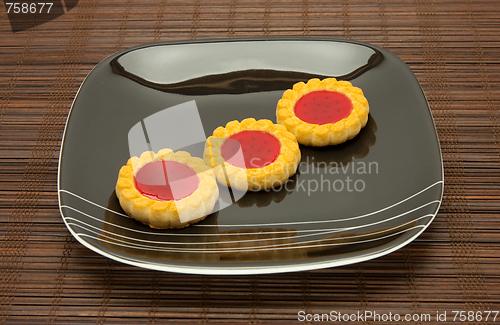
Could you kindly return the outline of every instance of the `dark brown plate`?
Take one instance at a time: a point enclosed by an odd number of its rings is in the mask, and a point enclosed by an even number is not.
[[[59,204],[64,223],[81,244],[103,255],[121,262],[152,269],[176,272],[206,274],[253,274],[308,270],[350,264],[382,256],[398,249],[415,239],[432,221],[440,206],[443,190],[443,172],[440,148],[432,116],[425,97],[414,75],[404,62],[386,49],[349,40],[309,39],[227,40],[163,43],[140,46],[114,54],[97,65],[82,84],[69,115],[62,145],[59,168]],[[129,147],[129,131],[146,120],[157,120],[167,108],[194,101],[199,115],[199,121],[173,117],[165,123],[166,132],[177,127],[181,133],[209,136],[216,127],[249,117],[275,119],[276,104],[284,91],[298,81],[326,77],[348,80],[363,90],[370,104],[369,122],[356,138],[338,146],[323,148],[301,147],[302,159],[298,173],[283,187],[276,191],[247,193],[235,203],[222,197],[214,213],[200,223],[181,230],[153,230],[125,216],[118,203],[114,190],[118,171],[128,158],[142,149]],[[180,137],[167,136],[155,145],[158,135],[150,134],[152,149],[158,151],[160,145],[183,147],[195,156],[202,156],[203,143],[183,143]]]

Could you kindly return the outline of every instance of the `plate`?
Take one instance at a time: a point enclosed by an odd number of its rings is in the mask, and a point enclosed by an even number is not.
[[[441,151],[431,112],[420,85],[407,65],[388,50],[373,45],[352,41],[308,38],[304,39],[253,39],[174,42],[143,45],[116,53],[99,63],[88,75],[79,89],[68,117],[60,154],[58,184],[59,204],[62,217],[69,230],[79,242],[95,252],[124,263],[151,269],[174,272],[202,274],[257,274],[309,270],[351,264],[375,258],[397,250],[415,239],[433,220],[441,204],[444,183]],[[193,156],[202,157],[203,141],[214,129],[231,121],[251,117],[276,121],[276,105],[283,92],[297,82],[326,77],[347,80],[363,90],[370,105],[369,122],[357,137],[339,146],[316,148],[301,146],[302,159],[298,171],[284,186],[268,192],[249,192],[240,197],[221,197],[212,213],[202,222],[180,230],[153,230],[126,216],[120,207],[114,191],[119,169],[130,157],[149,147],[156,151],[164,145],[189,151]]]

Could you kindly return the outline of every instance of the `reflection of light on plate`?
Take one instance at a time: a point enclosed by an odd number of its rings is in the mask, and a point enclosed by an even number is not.
[[[168,51],[161,47],[149,47],[124,53],[117,60],[119,65],[130,74],[139,75],[146,81],[159,84],[172,84],[208,75],[223,74],[236,71],[273,69],[279,71],[296,71],[322,75],[341,76],[349,74],[363,66],[368,64],[371,58],[375,53],[374,49],[365,46],[354,44],[349,47],[333,42],[326,42],[321,45],[321,49],[310,52],[306,64],[303,59],[285,63],[282,59],[294,51],[297,45],[286,41],[282,42],[278,41],[269,44],[269,49],[257,48],[250,42],[243,42],[239,43],[240,50],[246,53],[246,58],[232,51],[232,43],[217,43],[215,47],[207,48],[200,44],[184,44],[179,46],[171,45]],[[343,61],[340,65],[325,65],[324,62]],[[301,41],[301,45],[306,49],[309,45],[309,41]],[[179,69],[188,65],[191,69]],[[147,60],[142,59],[147,55]]]
[[[321,79],[332,77],[343,80],[352,80],[381,63],[384,57],[380,51],[370,46],[337,42],[326,42],[318,46],[320,50],[307,52],[307,60],[282,60],[297,50],[290,42],[276,41],[272,42],[262,42],[258,48],[251,42],[242,42],[238,44],[245,55],[231,51],[232,44],[216,42],[209,49],[201,44],[170,45],[167,52],[163,47],[149,47],[126,52],[111,60],[110,64],[114,72],[147,87],[165,92],[187,95],[233,94],[242,94],[265,91],[284,90],[292,87],[294,83],[315,78]],[[298,42],[305,48],[309,47],[310,41]],[[335,61],[342,62],[342,64],[323,64]]]

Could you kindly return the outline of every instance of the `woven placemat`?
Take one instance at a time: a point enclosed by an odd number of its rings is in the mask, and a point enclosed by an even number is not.
[[[410,2],[379,0],[366,2],[358,0],[324,1],[219,1],[81,0],[74,9],[52,21],[21,32],[12,33],[4,6],[0,6],[0,151],[1,155],[0,172],[0,322],[4,324],[27,323],[85,324],[138,323],[298,323],[301,315],[375,311],[380,314],[431,314],[431,322],[421,318],[416,323],[435,323],[437,311],[446,312],[448,321],[454,318],[452,311],[476,312],[500,309],[499,219],[500,145],[499,116],[500,46],[500,6],[493,1],[417,0]],[[253,276],[202,276],[157,272],[125,265],[100,256],[79,244],[68,232],[59,214],[57,198],[57,167],[60,142],[71,103],[86,74],[100,61],[117,50],[154,41],[289,35],[353,39],[386,47],[405,61],[415,73],[424,90],[432,110],[441,142],[445,171],[445,193],[440,211],[431,226],[414,242],[389,255],[359,264],[315,271]],[[472,323],[494,323],[474,316]],[[369,324],[374,320],[363,319],[358,322]]]

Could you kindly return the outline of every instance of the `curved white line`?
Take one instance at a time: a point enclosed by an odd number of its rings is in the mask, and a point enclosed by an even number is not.
[[[412,230],[420,228],[425,228],[425,225],[421,225],[410,228],[391,234],[377,238],[371,239],[352,242],[342,243],[333,243],[317,245],[293,246],[291,247],[277,247],[278,245],[273,246],[269,248],[247,247],[240,249],[236,249],[220,250],[204,250],[198,249],[175,250],[165,249],[160,250],[156,248],[153,249],[144,247],[139,247],[127,245],[122,245],[99,238],[94,237],[90,235],[82,233],[76,233],[77,236],[82,237],[86,237],[94,239],[94,240],[108,243],[112,245],[130,248],[133,249],[143,249],[149,251],[166,252],[189,253],[217,253],[240,252],[244,252],[248,251],[255,252],[255,251],[284,250],[296,249],[313,248],[348,245],[364,243],[376,241],[388,238],[394,236],[399,235]],[[310,243],[315,241],[307,242],[305,243]],[[297,245],[297,243],[293,244]]]
[[[418,207],[390,218],[371,223],[358,226],[340,228],[320,229],[293,230],[269,232],[263,231],[248,233],[235,233],[221,234],[224,235],[243,235],[266,234],[281,234],[288,233],[315,232],[327,231],[325,233],[330,233],[339,232],[347,230],[352,230],[375,225],[399,218],[400,217],[408,214],[434,203],[439,203],[439,201],[435,200]],[[63,205],[61,208],[67,208],[102,223],[129,231],[139,233],[150,235],[171,236],[217,236],[222,235],[219,233],[215,234],[191,234],[169,233],[156,233],[141,231],[115,224],[109,222],[95,217],[70,206]],[[65,217],[63,218],[74,220],[88,225],[90,225],[78,219],[70,217]],[[296,238],[300,236],[288,237],[291,238]],[[323,233],[311,234],[314,235],[318,235]],[[425,215],[430,217],[431,214]],[[133,239],[139,241],[138,239]]]
[[[223,225],[205,225],[199,224],[191,225],[191,227],[245,227],[268,226],[293,225],[304,224],[313,224],[330,223],[344,221],[348,221],[367,217],[390,209],[407,201],[419,195],[433,187],[438,184],[445,183],[442,181],[438,181],[433,184],[414,194],[387,207],[365,214],[359,216],[351,217],[343,219],[327,220],[303,221],[283,223],[254,224],[245,224]],[[114,211],[90,201],[79,196],[71,192],[64,190],[58,190],[72,195],[107,211],[131,218],[128,216]]]
[[[108,231],[83,222],[74,218],[68,217],[67,219],[78,222],[68,222],[68,224],[84,229],[97,235],[101,235],[108,237],[111,235],[117,236],[123,238],[124,240],[113,238],[112,239],[117,241],[126,243],[130,245],[135,245],[138,247],[152,247],[147,245],[143,245],[138,243],[132,243],[126,240],[151,244],[174,245],[207,245],[235,243],[258,242],[264,240],[277,240],[294,239],[306,237],[339,233],[346,229],[328,231],[311,234],[300,235],[285,237],[267,238],[230,241],[197,242],[186,242],[182,243],[176,242],[169,242],[145,240],[125,236]],[[329,239],[327,240],[348,239],[362,237],[386,232],[392,229],[396,229],[432,215],[433,214],[427,214],[414,219],[413,219],[402,224],[385,229],[378,230],[370,233],[360,234],[353,234],[352,236],[348,236],[335,239]],[[259,246],[255,248],[266,247],[272,247],[281,246],[279,245]],[[85,226],[95,229],[98,232],[86,228]],[[210,236],[219,236],[219,234],[210,234]],[[315,243],[316,240],[310,241]],[[220,236],[224,236],[224,234],[220,234]],[[109,234],[105,236],[104,233]],[[324,238],[318,240],[325,240]],[[260,234],[259,232],[254,234]],[[303,242],[307,244],[307,241]],[[297,244],[296,242],[291,244]]]
[[[84,201],[93,205],[100,208],[118,215],[129,218],[130,219],[131,217],[127,215],[110,209],[100,205],[96,203],[82,197],[76,194],[66,190],[59,190],[59,192],[61,192],[69,194]]]

